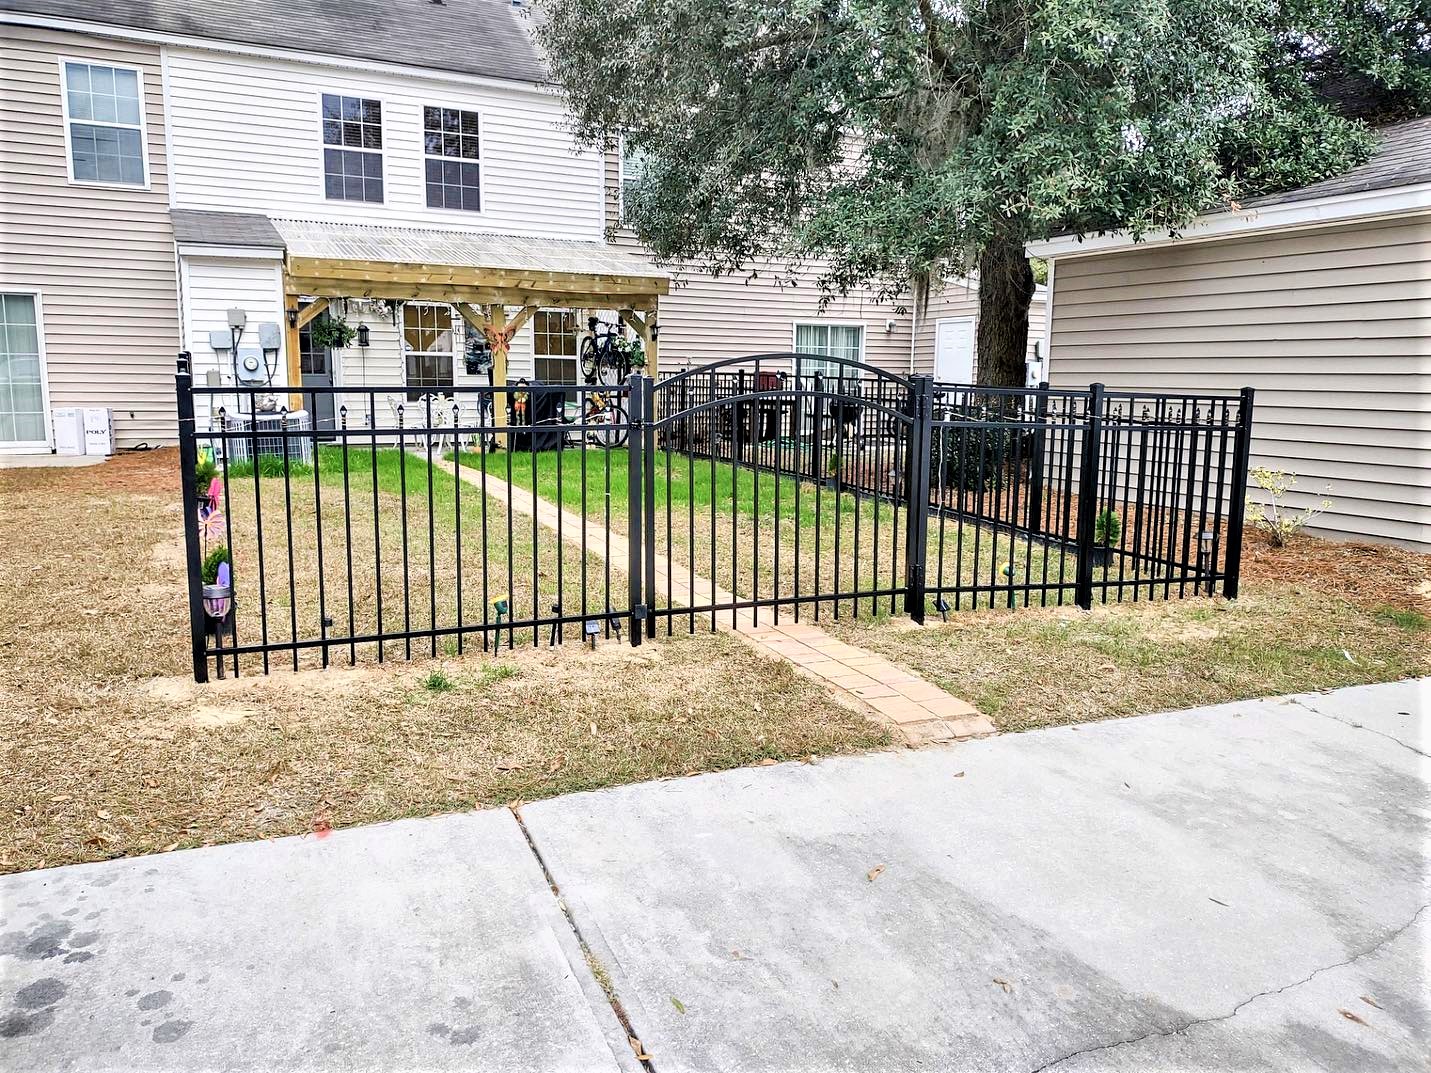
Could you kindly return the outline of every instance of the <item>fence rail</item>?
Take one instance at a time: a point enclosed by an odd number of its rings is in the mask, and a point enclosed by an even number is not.
[[[1215,590],[1237,595],[1253,397],[1052,388],[998,389],[893,375],[855,362],[793,354],[757,355],[682,371],[659,382],[637,375],[618,385],[508,385],[452,389],[413,400],[406,386],[302,387],[302,410],[270,409],[273,389],[196,385],[181,354],[177,384],[194,677],[269,670],[275,660],[299,667],[527,644],[580,643],[617,635],[639,645],[643,636],[771,618],[901,612],[916,618],[966,609],[1174,598]],[[309,419],[325,394],[333,400],[333,428],[317,428]]]

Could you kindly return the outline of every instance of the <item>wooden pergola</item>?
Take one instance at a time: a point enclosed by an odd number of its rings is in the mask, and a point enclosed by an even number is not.
[[[348,298],[438,302],[452,306],[470,327],[482,333],[493,350],[493,383],[506,384],[509,348],[516,334],[540,308],[618,311],[643,342],[649,376],[658,370],[659,298],[669,293],[669,275],[636,254],[600,242],[276,219],[273,223],[285,240],[284,287],[288,323],[287,356],[290,383],[300,383],[298,330],[322,313],[331,299]],[[302,298],[316,299],[300,309]]]

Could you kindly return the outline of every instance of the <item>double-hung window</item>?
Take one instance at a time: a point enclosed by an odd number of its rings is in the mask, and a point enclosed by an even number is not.
[[[376,100],[324,93],[321,100],[325,197],[331,200],[382,203],[384,199],[382,150],[383,146],[381,103]]]
[[[145,157],[140,73],[134,69],[66,59],[62,64],[65,84],[64,112],[71,179],[78,183],[114,184],[144,186],[147,181]]]
[[[428,207],[469,211],[481,211],[480,164],[480,125],[478,112],[426,105],[423,109],[426,202]]]
[[[452,312],[450,306],[407,303],[403,306],[403,343],[405,354],[405,375],[409,400],[416,400],[425,394],[443,394],[452,390],[454,382]]]
[[[800,374],[806,377],[818,373],[824,376],[854,375],[858,372],[835,359],[858,362],[862,360],[864,326],[810,323],[795,325],[795,350],[802,355],[819,355],[831,360],[805,359],[800,362]]]

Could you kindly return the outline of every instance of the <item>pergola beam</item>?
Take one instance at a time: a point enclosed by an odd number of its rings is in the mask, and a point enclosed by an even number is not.
[[[358,282],[295,276],[288,281],[292,293],[333,298],[376,299],[441,302],[451,304],[467,303],[478,306],[497,304],[546,308],[631,308],[648,311],[656,307],[660,296],[656,293],[615,295],[599,291],[576,293],[533,290],[501,290],[489,288],[373,282]]]

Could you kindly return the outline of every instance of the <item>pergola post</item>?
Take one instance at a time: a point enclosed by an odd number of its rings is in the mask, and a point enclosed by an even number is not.
[[[302,386],[301,352],[301,329],[327,309],[329,302],[328,298],[319,298],[300,309],[300,295],[288,292],[285,296],[286,324],[286,335],[285,340],[287,377],[289,389],[289,412],[302,408],[302,392],[291,390]],[[310,417],[316,426],[316,413]]]
[[[642,340],[646,359],[645,375],[654,378],[658,378],[658,343],[659,329],[657,311],[654,307],[644,315],[631,308],[620,309],[621,316],[631,324],[638,337]]]

